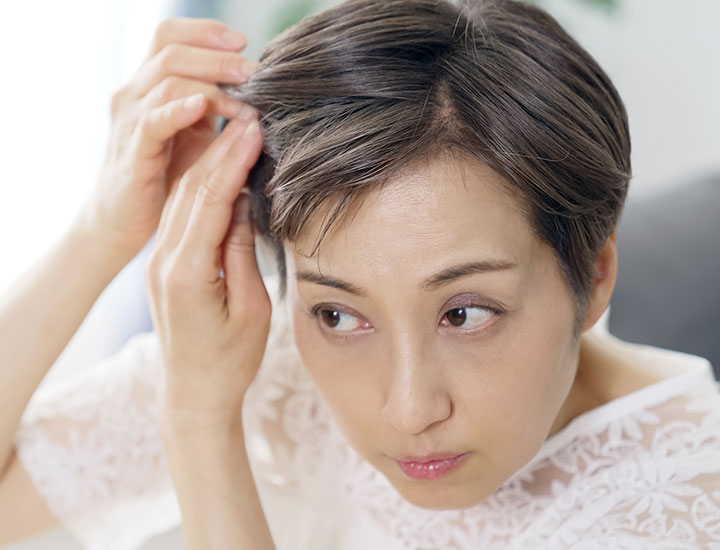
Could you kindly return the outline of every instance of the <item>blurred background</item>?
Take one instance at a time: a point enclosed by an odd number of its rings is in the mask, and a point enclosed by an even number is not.
[[[628,109],[633,145],[634,177],[619,239],[621,273],[610,314],[610,331],[628,340],[650,343],[709,357],[717,352],[720,335],[718,298],[720,274],[720,57],[720,2],[713,0],[538,0],[599,62],[615,83]],[[0,28],[0,44],[4,73],[0,104],[2,167],[0,206],[0,291],[5,289],[45,252],[70,223],[97,178],[109,133],[109,98],[140,66],[158,22],[175,15],[218,18],[245,32],[250,40],[245,55],[256,60],[269,39],[304,16],[340,2],[316,0],[266,0],[262,3],[222,0],[67,0],[61,3],[49,1],[4,2]],[[152,329],[147,309],[142,269],[152,242],[109,286],[42,384],[48,384],[86,368],[118,350],[133,333]],[[61,530],[7,547],[12,550],[51,548],[55,550],[80,548]],[[152,540],[145,549],[181,548],[179,531]],[[686,335],[678,335],[677,326],[682,326]]]

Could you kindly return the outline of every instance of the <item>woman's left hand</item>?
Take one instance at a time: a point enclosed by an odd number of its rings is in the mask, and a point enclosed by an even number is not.
[[[174,433],[180,431],[191,436],[219,430],[226,433],[229,427],[237,428],[245,394],[256,374],[263,357],[270,325],[271,303],[256,263],[253,226],[250,218],[249,197],[244,190],[249,172],[258,159],[262,146],[256,111],[248,106],[245,120],[233,119],[180,180],[176,195],[166,204],[161,218],[156,245],[146,267],[146,280],[150,289],[152,317],[160,341],[164,363],[165,381],[159,388],[160,422]]]

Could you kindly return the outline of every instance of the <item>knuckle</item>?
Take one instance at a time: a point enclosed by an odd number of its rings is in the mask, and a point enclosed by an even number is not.
[[[222,196],[219,187],[216,183],[214,178],[210,177],[203,180],[202,181],[198,188],[198,197],[204,206],[212,208],[222,202]]]
[[[173,105],[166,105],[158,111],[157,115],[158,123],[163,126],[171,125],[176,115],[177,111],[173,109]]]
[[[223,23],[215,19],[205,19],[201,21],[205,24],[208,33],[215,35],[223,33],[228,27]]]
[[[113,117],[117,116],[122,110],[125,103],[126,92],[125,88],[121,88],[116,90],[111,97],[110,106],[110,112]]]
[[[144,279],[147,286],[151,294],[157,296],[159,289],[158,281],[156,276],[154,272],[149,270],[146,267],[144,274]]]
[[[149,293],[149,297],[155,302],[161,301],[164,294],[163,287],[160,280],[156,274],[149,274],[146,278],[145,282],[147,286]]]
[[[161,72],[166,74],[172,72],[177,58],[179,54],[179,46],[175,44],[167,44],[162,48],[158,54],[158,63]]]
[[[222,74],[230,76],[233,76],[237,74],[240,64],[241,59],[236,55],[228,53],[220,53],[218,56],[217,65],[218,71]]]
[[[215,84],[210,91],[206,95],[212,102],[219,105],[226,102],[233,102],[234,100],[225,93]]]
[[[168,38],[171,34],[173,29],[178,23],[178,18],[170,17],[172,18],[167,18],[160,22],[155,32],[155,39],[156,43],[160,44],[166,42]]]
[[[182,299],[188,296],[192,290],[193,286],[191,283],[185,270],[178,269],[177,267],[170,267],[166,272],[163,278],[163,287],[166,289],[168,296],[178,299]]]
[[[240,253],[247,251],[254,248],[255,244],[253,235],[246,232],[242,232],[239,234],[233,235],[232,238],[227,240],[226,246],[229,250],[234,251]]]
[[[156,251],[155,253],[150,254],[144,266],[144,272],[146,277],[155,277],[158,270],[159,258]]]
[[[196,20],[198,27],[198,33],[210,37],[222,35],[222,34],[228,27],[220,21],[213,19],[205,18],[201,18]]]
[[[192,191],[198,181],[203,181],[204,176],[199,166],[196,164],[189,167],[181,178],[178,184],[177,194],[179,201],[181,197],[187,197]]]
[[[166,103],[178,97],[182,90],[182,79],[176,75],[165,76],[158,86],[157,94],[161,102]]]
[[[159,248],[157,246],[151,253],[148,258],[145,264],[145,269],[147,273],[153,276],[157,276],[160,271],[162,265],[163,259]]]
[[[153,123],[153,119],[152,115],[150,111],[143,111],[139,116],[137,125],[137,129],[141,134],[146,132],[152,127]]]

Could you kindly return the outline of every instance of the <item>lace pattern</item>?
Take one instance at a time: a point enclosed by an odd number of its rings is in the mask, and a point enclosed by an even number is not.
[[[249,455],[263,505],[278,548],[357,550],[371,548],[414,550],[499,549],[707,549],[720,550],[720,397],[709,364],[700,359],[653,348],[645,355],[661,367],[684,362],[688,371],[583,414],[547,441],[536,457],[478,506],[463,510],[424,510],[404,501],[389,482],[347,444],[297,354],[284,305],[277,302],[276,279],[267,281],[275,307],[265,358],[245,400],[244,419]],[[135,336],[122,351],[88,372],[34,395],[15,440],[19,457],[49,507],[87,548],[126,550],[139,547],[148,537],[179,524],[179,511],[157,432],[156,390],[161,372],[161,357],[154,333]]]
[[[385,478],[359,459],[348,473],[346,484],[350,500],[356,504],[360,513],[369,513],[380,526],[395,534],[400,549],[557,549],[658,548],[677,549],[720,548],[720,426],[720,401],[713,387],[701,386],[692,391],[658,405],[615,420],[593,433],[580,433],[558,451],[510,478],[493,495],[474,508],[457,511],[430,511],[415,507],[401,498]]]

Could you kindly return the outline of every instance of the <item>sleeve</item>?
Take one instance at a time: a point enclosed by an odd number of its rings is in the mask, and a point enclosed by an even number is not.
[[[28,404],[15,437],[15,446],[18,458],[51,511],[68,531],[88,550],[130,550],[138,548],[152,536],[167,531],[180,524],[180,511],[158,433],[156,389],[161,363],[159,345],[155,333],[141,333],[132,337],[119,352],[90,369],[37,391]]]
[[[295,343],[291,309],[287,301],[279,299],[279,279],[275,274],[266,279],[266,285],[273,304],[271,326],[263,362],[247,394],[243,408],[243,421],[249,458],[257,488],[276,547],[281,550],[347,547],[340,542],[352,518],[345,518],[342,507],[338,507],[343,489],[338,465],[343,463],[346,446],[325,402],[303,364]]]
[[[86,550],[137,550],[150,538],[181,524],[181,513],[158,431],[157,388],[162,379],[162,357],[156,333],[143,333],[132,337],[118,353],[84,372],[37,391],[26,408],[15,441],[18,458],[51,511]],[[319,524],[331,514],[337,484],[327,475],[332,455],[328,451],[329,414],[301,360],[294,344],[291,316],[286,302],[279,299],[277,274],[264,279],[274,307],[264,359],[243,403],[243,421],[250,464],[266,516],[278,548],[286,549],[335,547]]]
[[[583,542],[590,548],[608,548],[608,540],[620,548],[697,550],[701,549],[714,550],[720,548],[720,395],[709,364],[702,371],[703,380],[695,383],[691,388],[653,408],[623,417],[612,424],[606,436],[617,438],[616,449],[622,444],[630,448],[633,439],[647,447],[641,446],[615,467],[613,472],[585,483],[587,496],[608,494],[608,488],[612,491],[612,506],[603,507],[602,501],[590,502],[589,509],[603,510],[603,516],[583,534]],[[679,378],[675,384],[684,382]]]

